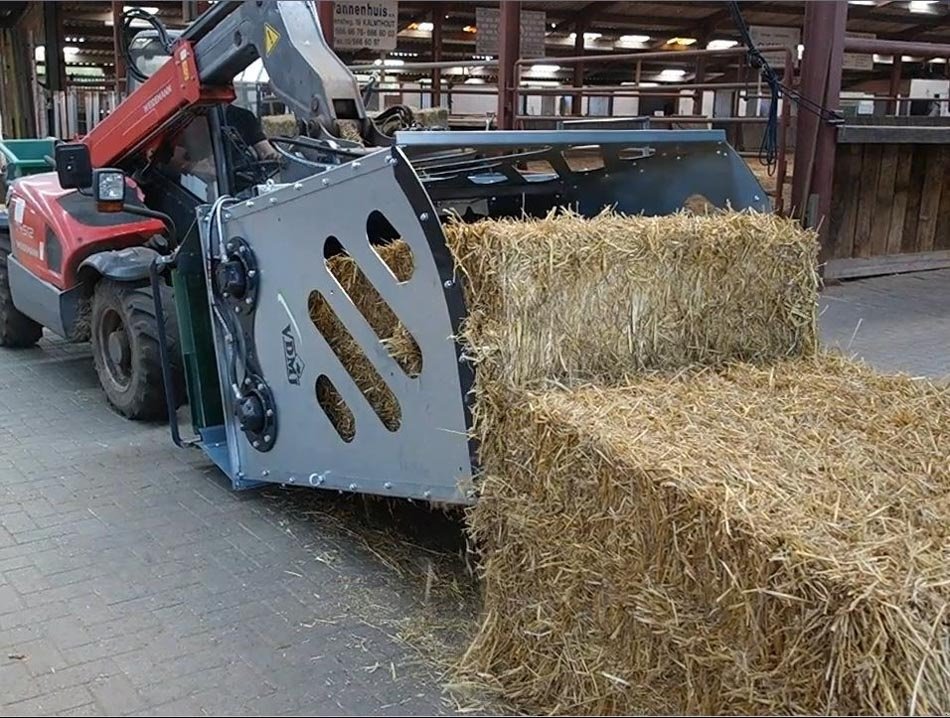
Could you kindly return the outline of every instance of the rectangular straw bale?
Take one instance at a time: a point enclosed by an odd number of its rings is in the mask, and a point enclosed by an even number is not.
[[[549,382],[599,381],[609,383],[637,370],[719,363],[735,359],[759,361],[811,353],[815,350],[817,291],[815,235],[775,215],[736,212],[699,215],[684,213],[660,217],[630,217],[607,212],[592,218],[563,213],[529,221],[505,219],[447,226],[447,239],[466,278],[469,315],[466,334],[481,362],[489,364],[494,380],[514,387]]]
[[[484,621],[465,659],[465,669],[493,678],[509,697],[536,711],[596,714],[638,712],[900,714],[950,712],[950,420],[950,389],[910,378],[883,376],[837,357],[819,355],[762,366],[735,363],[724,368],[648,374],[625,385],[530,392],[484,391],[478,405],[483,476],[479,501],[469,519],[482,553]]]
[[[298,124],[295,115],[291,114],[283,114],[279,115],[266,115],[261,118],[262,128],[266,137],[294,136],[298,134]]]
[[[814,234],[801,229],[795,222],[766,214],[729,212],[701,216],[685,213],[660,217],[630,217],[607,212],[590,219],[564,212],[539,219],[502,219],[445,225],[446,240],[465,283],[468,315],[463,336],[479,365],[496,381],[515,387],[548,382],[596,381],[611,382],[637,370],[719,363],[735,359],[759,361],[812,353],[816,345],[817,275],[815,269],[817,246]],[[344,254],[328,260],[344,289],[370,320],[383,341],[400,333],[394,317],[380,321],[378,298],[353,270],[354,261]],[[379,248],[389,266],[412,266],[408,248],[401,240]]]

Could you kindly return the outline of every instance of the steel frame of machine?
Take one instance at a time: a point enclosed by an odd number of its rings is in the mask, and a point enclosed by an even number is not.
[[[770,201],[742,159],[727,145],[723,131],[570,130],[566,131],[397,132],[395,144],[292,183],[270,186],[258,197],[236,202],[221,201],[201,212],[201,248],[221,386],[223,424],[198,427],[199,443],[239,488],[279,483],[464,504],[473,500],[472,481],[476,467],[474,446],[470,442],[473,370],[457,332],[467,313],[462,288],[440,224],[445,213],[474,207],[485,216],[542,216],[556,206],[571,206],[588,216],[612,205],[627,213],[665,214],[680,209],[691,195],[700,194],[716,205],[768,210]],[[330,272],[325,261],[327,243],[339,243],[415,341],[422,356],[421,370],[408,375],[394,360],[371,325]],[[389,391],[397,407],[398,424],[387,426],[333,343],[311,319],[309,298],[317,291],[377,376],[377,391]],[[413,253],[411,278],[398,282],[372,249],[371,217],[381,214]],[[313,398],[320,382],[328,379],[352,416],[355,434],[345,437]],[[211,269],[226,260],[253,269],[254,283],[238,296],[222,294]],[[579,148],[600,153],[600,168],[572,169],[565,156]],[[524,167],[532,162],[546,163],[553,172],[529,172]]]

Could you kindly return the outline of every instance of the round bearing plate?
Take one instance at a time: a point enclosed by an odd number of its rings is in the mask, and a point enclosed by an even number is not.
[[[261,378],[256,376],[249,376],[245,379],[242,389],[242,399],[236,403],[235,413],[240,427],[252,447],[261,452],[266,452],[273,448],[277,435],[277,426],[276,407],[271,390]]]
[[[237,310],[239,314],[253,311],[257,302],[259,283],[259,272],[256,258],[253,251],[246,241],[239,237],[234,237],[228,240],[226,247],[227,254],[223,261],[219,264],[219,268],[229,265],[229,274],[233,277],[235,272],[240,275],[241,292],[226,291],[234,285],[221,286],[221,280],[217,274],[215,278],[215,291],[226,302]]]

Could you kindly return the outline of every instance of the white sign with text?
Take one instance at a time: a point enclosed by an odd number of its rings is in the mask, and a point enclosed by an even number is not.
[[[334,22],[333,35],[335,48],[343,50],[369,49],[376,50],[392,50],[396,48],[398,29],[398,0],[364,0],[360,2],[349,2],[345,0],[337,0],[334,4]]]

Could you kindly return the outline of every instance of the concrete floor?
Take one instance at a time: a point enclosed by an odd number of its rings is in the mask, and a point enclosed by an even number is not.
[[[828,345],[836,346],[846,353],[864,359],[883,371],[897,371],[943,379],[950,375],[950,269],[946,269],[854,281],[828,287],[823,292],[820,324],[823,341]]]
[[[461,558],[459,525],[401,503],[380,517],[357,501],[306,490],[233,493],[200,453],[173,448],[164,427],[127,422],[108,409],[98,387],[87,347],[48,340],[28,351],[0,351],[0,652],[0,713],[16,715],[155,715],[234,714],[383,715],[428,714],[448,711],[434,659],[452,648],[454,631],[472,622],[472,584]],[[941,377],[950,373],[950,270],[848,283],[825,290],[821,328],[824,339],[883,368]]]

